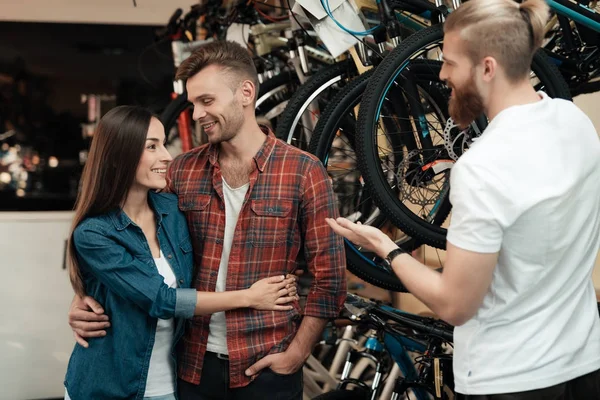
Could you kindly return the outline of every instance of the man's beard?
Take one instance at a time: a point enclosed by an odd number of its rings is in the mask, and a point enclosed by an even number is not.
[[[453,85],[454,93],[449,102],[449,113],[453,120],[461,129],[465,129],[480,115],[484,113],[484,107],[483,100],[476,88],[476,84],[472,75],[468,81],[460,88]]]
[[[217,127],[220,131],[218,136],[209,137],[209,142],[214,145],[224,142],[227,142],[236,137],[244,123],[243,108],[239,107],[239,102],[233,100],[227,108],[229,110],[228,114],[219,122]]]

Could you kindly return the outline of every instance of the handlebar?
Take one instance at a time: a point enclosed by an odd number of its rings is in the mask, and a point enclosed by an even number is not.
[[[438,336],[449,342],[453,342],[453,334],[449,327],[447,328],[439,328],[432,324],[430,318],[424,318],[420,321],[415,318],[421,318],[411,315],[410,317],[403,315],[397,311],[390,311],[383,307],[379,307],[372,310],[374,312],[382,315],[398,323],[406,326],[419,332],[424,334]],[[443,324],[448,325],[443,321],[438,323]],[[428,321],[427,323],[422,321]]]
[[[244,13],[249,6],[248,0],[240,0],[234,4],[229,5],[227,10],[232,10],[225,15],[222,15],[224,8],[221,0],[207,0],[199,4],[194,4],[186,14],[181,8],[176,9],[170,18],[166,26],[156,31],[155,37],[159,40],[169,37],[178,38],[182,36],[183,40],[193,41],[195,38],[197,20],[202,16],[206,16],[205,26],[209,29],[213,29],[218,30],[229,24],[234,19],[246,16]]]
[[[167,24],[167,29],[169,29],[169,30],[174,27],[176,28],[178,20],[183,14],[183,10],[180,8],[178,8],[173,14],[170,18]]]
[[[434,335],[440,337],[449,342],[453,342],[453,335],[451,326],[446,323],[441,321],[437,321],[427,317],[422,317],[415,315],[401,312],[391,307],[385,306],[376,302],[368,300],[354,294],[348,293],[346,302],[347,308],[352,309],[364,310],[363,315],[370,313],[374,314],[387,320],[391,320],[401,325],[405,326],[423,334],[430,335]]]

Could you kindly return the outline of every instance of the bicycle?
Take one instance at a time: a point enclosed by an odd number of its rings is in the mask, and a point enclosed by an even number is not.
[[[468,147],[472,140],[481,134],[487,124],[487,119],[482,115],[467,130],[461,130],[449,119],[431,118],[437,114],[436,107],[444,116],[450,91],[446,85],[438,79],[441,66],[441,48],[443,41],[443,29],[440,24],[418,32],[403,42],[384,59],[370,80],[364,92],[358,116],[357,154],[359,168],[363,175],[367,187],[377,205],[390,219],[395,226],[424,243],[441,249],[445,248],[446,229],[435,223],[437,212],[447,200],[449,189],[449,174],[453,164]],[[544,90],[552,97],[571,99],[569,89],[560,72],[540,49],[534,56],[532,67],[533,86],[538,90]],[[410,128],[398,131],[386,131],[381,128],[381,121],[389,118],[409,122]],[[395,170],[396,179],[389,181],[390,158],[399,158],[403,160],[400,170]],[[382,113],[382,105],[390,99],[398,106],[393,114]],[[400,149],[389,146],[391,136],[399,135],[404,146]],[[440,94],[439,100],[425,98],[432,90]]]
[[[346,356],[346,360],[340,382],[335,390],[318,396],[314,400],[352,399],[398,399],[402,394],[419,400],[428,399],[432,396],[436,399],[450,399],[454,397],[453,389],[452,356],[450,352],[453,340],[452,327],[445,322],[431,318],[409,314],[385,305],[379,302],[371,301],[349,293],[345,305],[345,313],[351,322],[366,334],[364,349],[351,349]],[[361,359],[368,359],[376,366],[372,382],[368,384],[362,380],[350,375]],[[411,353],[417,354],[411,358]]]
[[[289,143],[306,150],[307,146],[306,142],[312,135],[312,128],[316,122],[318,127],[329,123],[331,118],[335,118],[357,106],[368,76],[373,73],[364,66],[378,64],[381,54],[373,54],[370,58],[366,56],[364,44],[360,43],[357,49],[351,49],[352,59],[331,67],[324,68],[315,74],[292,98],[283,114],[277,130],[277,135]],[[311,141],[308,150],[317,156],[326,166],[331,177],[341,215],[362,223],[382,227],[386,222],[386,216],[375,205],[357,167],[356,160],[353,156],[355,143],[354,123],[339,130],[331,129],[323,146],[319,147]],[[356,248],[351,242],[345,241],[348,266],[350,271],[368,282],[387,289],[398,291],[405,291],[404,286],[388,271],[376,267],[381,263],[374,255]],[[360,3],[361,9],[375,10],[389,8],[398,13],[398,18],[412,22],[411,29],[423,29],[423,23],[406,19],[405,12],[425,14],[424,19],[435,23],[444,12],[440,6],[418,0],[411,0],[407,2],[389,2],[383,1],[378,5],[368,2]],[[344,96],[349,95],[350,104],[346,109],[329,114],[330,107],[325,108],[324,118],[319,118],[319,110],[323,110],[328,100],[338,91],[346,93],[342,96],[336,95],[330,103],[335,109],[346,103]],[[401,234],[396,242],[407,251],[417,248],[421,243]],[[392,44],[387,42],[384,29],[380,29],[375,38],[379,49],[384,50]],[[439,209],[438,218],[441,224],[450,211],[446,206]],[[333,140],[346,144],[344,149],[332,146]],[[400,147],[401,143],[394,140],[394,146]],[[361,85],[359,91],[355,90],[355,84]],[[392,124],[392,120],[385,120],[386,124]],[[397,168],[401,160],[395,159]],[[403,129],[411,129],[405,125]]]
[[[304,84],[299,89],[291,98],[287,107],[281,116],[276,133],[277,137],[304,150],[307,150],[312,134],[321,112],[336,93],[343,88],[345,84],[378,63],[383,53],[401,38],[407,37],[414,32],[424,28],[438,21],[445,11],[440,4],[434,4],[424,0],[411,0],[403,1],[391,0],[381,1],[376,3],[368,0],[356,1],[357,8],[366,12],[379,13],[381,20],[381,26],[393,25],[400,35],[387,43],[386,30],[379,28],[374,31],[373,43],[379,47],[378,55],[369,58],[367,46],[361,42],[350,50],[345,62],[321,69]],[[400,26],[396,24],[397,20],[401,22]],[[419,19],[411,16],[420,15]],[[387,22],[392,18],[394,22]],[[327,3],[323,3],[324,9]]]
[[[228,27],[234,22],[249,25],[250,38],[246,45],[253,48],[255,64],[259,73],[260,86],[256,104],[257,115],[265,115],[272,127],[276,126],[277,117],[283,110],[291,95],[310,72],[314,65],[332,64],[335,60],[326,52],[306,44],[303,39],[304,30],[293,26],[290,21],[280,21],[268,24],[262,23],[253,2],[240,2],[224,17],[218,13],[219,7],[212,3],[201,6],[196,5],[182,18],[180,9],[171,17],[167,30],[174,39],[172,45],[174,64],[176,68],[196,48],[213,39],[223,39]],[[179,136],[182,142],[182,151],[186,151],[199,144],[201,136],[200,128],[192,123],[189,109],[191,105],[187,100],[182,81],[174,81],[173,100],[160,116],[166,131],[170,133],[169,140]],[[203,25],[208,27],[201,40],[196,40],[192,28],[198,19],[204,19]],[[177,122],[177,132],[173,130]]]
[[[567,82],[572,96],[600,91],[600,63],[600,7],[597,1],[583,0],[572,1],[568,0],[548,0],[547,2],[554,15],[547,25],[549,39],[543,49],[557,67]]]

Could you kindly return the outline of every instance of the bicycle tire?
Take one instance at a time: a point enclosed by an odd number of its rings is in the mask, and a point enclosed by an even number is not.
[[[370,78],[373,74],[373,70],[359,76],[349,83],[332,99],[331,103],[325,110],[317,125],[308,150],[320,159],[326,168],[333,140],[338,136],[338,129],[344,130],[344,135],[348,136],[352,134],[354,118],[349,115],[359,103]],[[346,246],[347,266],[348,270],[365,281],[381,288],[398,292],[406,292],[406,289],[397,276],[385,269],[377,267],[378,262],[374,261],[372,257],[367,257],[365,253],[360,252],[352,243],[345,241]],[[451,207],[449,201],[444,201],[437,211],[434,223],[441,225],[445,220],[450,212]],[[408,252],[420,246],[420,242],[412,238],[407,242],[399,244],[402,249]]]
[[[299,125],[302,114],[306,111],[310,104],[317,100],[324,91],[339,82],[343,82],[345,78],[351,77],[356,73],[356,69],[352,60],[349,59],[321,68],[300,87],[297,92],[292,95],[277,125],[276,136],[281,139],[304,150],[308,149],[310,138],[311,137],[293,140],[297,135],[296,129]]]
[[[380,105],[396,78],[409,63],[413,55],[426,48],[430,49],[432,44],[440,44],[443,40],[443,28],[440,24],[418,32],[404,41],[387,56],[379,66],[370,80],[363,95],[358,121],[359,133],[357,139],[357,152],[360,169],[376,203],[390,219],[392,223],[414,238],[434,247],[445,249],[447,229],[430,224],[408,209],[393,193],[382,175],[375,140],[376,125],[380,114]],[[556,66],[551,63],[542,51],[538,50],[535,55],[532,64],[532,69],[536,74],[549,96],[571,99],[568,86],[562,77]]]
[[[262,116],[269,120],[270,127],[275,131],[283,113],[294,93],[300,85],[297,75],[293,71],[287,70],[264,81],[259,87],[259,92],[257,96],[257,101],[254,114],[258,117]]]
[[[312,400],[365,400],[369,399],[369,393],[365,390],[358,389],[354,390],[341,390],[339,389],[324,393],[313,398]]]
[[[317,156],[325,166],[326,160],[332,145],[332,140],[335,136],[337,131],[344,125],[346,129],[352,128],[347,122],[343,125],[342,121],[346,116],[348,112],[358,105],[361,101],[362,96],[370,78],[374,74],[374,69],[359,76],[352,81],[337,94],[331,101],[331,105],[326,108],[315,128],[314,137],[310,143],[309,152]],[[450,212],[451,208],[449,202],[443,202],[434,220],[434,224],[439,225],[443,224]],[[440,94],[436,92],[434,87],[429,87],[423,86],[422,89],[435,100],[440,101]],[[442,112],[447,116],[447,106]],[[424,68],[420,68],[416,71],[419,71]],[[421,73],[418,72],[419,78]]]
[[[309,152],[317,156],[327,169],[330,150],[338,128],[352,104],[358,102],[368,80],[373,72],[369,71],[353,80],[332,99],[331,103],[324,111],[317,125],[309,147]],[[373,260],[374,256],[368,253],[364,253],[346,239],[344,242],[347,262],[347,269],[361,279],[380,288],[398,292],[406,292],[406,289],[397,276],[389,271],[378,266],[379,263]],[[406,251],[411,251],[420,245],[411,238],[408,242],[402,243],[401,247]]]

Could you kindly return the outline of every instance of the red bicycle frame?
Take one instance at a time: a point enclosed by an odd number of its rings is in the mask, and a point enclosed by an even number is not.
[[[180,113],[177,119],[177,123],[178,127],[180,140],[181,140],[182,152],[187,152],[193,148],[193,140],[192,133],[190,128],[192,120],[189,113],[188,108]],[[173,100],[178,97],[178,93],[173,92],[171,96]]]

